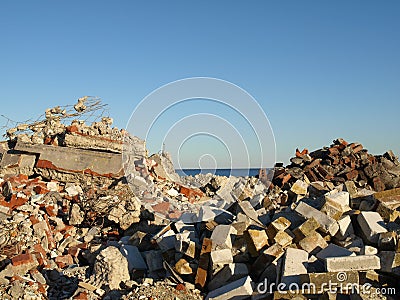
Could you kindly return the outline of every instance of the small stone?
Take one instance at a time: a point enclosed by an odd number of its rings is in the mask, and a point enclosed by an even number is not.
[[[284,217],[279,217],[271,223],[268,227],[266,231],[269,238],[269,239],[273,240],[276,234],[281,231],[284,231],[290,227],[291,223],[289,220]]]
[[[275,235],[274,240],[277,243],[283,247],[287,247],[288,246],[292,243],[294,235],[293,235],[288,229],[284,231],[280,231]]]
[[[80,186],[76,185],[69,185],[69,186],[65,188],[65,190],[67,193],[69,197],[73,197],[83,193],[82,188]]]
[[[295,242],[298,242],[303,239],[307,236],[311,234],[320,227],[320,225],[316,220],[315,218],[311,217],[312,218],[308,219],[303,223],[292,231],[295,236]]]
[[[168,190],[167,193],[170,197],[177,197],[179,194],[179,192],[173,188],[172,188]]]
[[[193,273],[193,271],[189,264],[186,260],[182,258],[175,264],[175,269],[179,274],[184,275],[188,275]]]
[[[363,232],[363,233],[369,242],[376,244],[378,243],[379,238],[379,234],[387,232],[384,222],[380,215],[376,212],[368,211],[363,211],[358,215],[357,220]]]

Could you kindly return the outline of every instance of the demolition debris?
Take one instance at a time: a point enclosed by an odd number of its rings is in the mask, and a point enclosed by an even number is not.
[[[46,110],[44,119],[28,124],[21,124],[7,131],[7,141],[0,143],[0,299],[258,299],[397,299],[395,294],[378,294],[382,290],[400,293],[398,282],[400,278],[400,163],[391,150],[379,156],[372,155],[358,143],[348,143],[342,139],[335,140],[332,145],[312,152],[297,150],[288,167],[277,166],[272,170],[261,170],[258,177],[226,177],[207,174],[185,177],[177,176],[168,153],[148,155],[144,141],[112,126],[112,118],[104,117],[89,125],[77,119],[103,105],[89,97],[82,97],[73,107],[73,111],[57,107]],[[346,283],[358,287],[370,284],[369,294],[363,294],[360,289],[343,288],[333,292],[324,285],[327,281]],[[295,291],[290,287],[313,284],[318,290]],[[257,288],[266,283],[273,283],[274,289]],[[72,123],[66,125],[64,121],[70,118]]]

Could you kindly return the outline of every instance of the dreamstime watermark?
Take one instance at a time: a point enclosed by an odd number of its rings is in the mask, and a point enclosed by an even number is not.
[[[346,272],[339,272],[330,279],[324,282],[317,280],[314,282],[306,282],[302,283],[292,282],[289,283],[281,282],[277,284],[274,282],[270,282],[266,279],[257,285],[256,289],[259,294],[271,294],[277,291],[283,294],[317,294],[330,293],[334,294],[338,293],[353,294],[361,294],[374,296],[381,295],[396,295],[396,288],[392,287],[374,287],[369,283],[360,284],[356,275],[357,280],[353,280]]]
[[[161,160],[165,158],[173,158],[175,169],[186,169],[188,162],[197,165],[196,169],[203,169],[204,161],[208,162],[213,173],[219,169],[233,170],[239,168],[246,172],[239,176],[249,176],[250,169],[257,168],[270,169],[272,173],[275,162],[275,138],[268,118],[258,102],[244,89],[232,83],[220,79],[204,77],[196,77],[174,81],[155,90],[143,99],[134,109],[126,127],[129,133],[146,141],[147,147],[151,152],[163,155],[165,150],[169,153],[169,157],[161,157]],[[123,159],[125,174],[132,189],[137,189],[136,182],[133,178],[139,168],[135,158],[130,157],[131,153],[136,151],[129,138],[124,141]],[[177,215],[173,209],[198,214],[200,209],[206,207],[207,203],[199,205],[192,203],[174,203],[174,198],[167,201],[170,205],[161,213],[165,218],[172,219]],[[213,200],[212,208],[216,213],[216,208],[227,209],[227,205],[221,202],[221,206]],[[145,205],[151,212],[153,206],[147,198]]]

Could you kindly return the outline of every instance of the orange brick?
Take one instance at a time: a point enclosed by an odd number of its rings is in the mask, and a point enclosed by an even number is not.
[[[52,217],[57,216],[57,210],[53,205],[49,205],[45,207],[46,212],[48,215]]]
[[[70,254],[66,254],[68,255],[59,256],[55,258],[55,262],[59,268],[64,268],[68,266],[74,264],[72,256]]]
[[[75,246],[71,247],[68,250],[68,254],[69,254],[74,257],[78,257],[79,253],[80,253],[81,249]]]
[[[11,259],[12,263],[13,266],[17,266],[25,264],[33,263],[34,261],[32,256],[29,252],[25,254],[20,254],[16,256],[15,256]]]
[[[86,300],[88,299],[88,295],[87,292],[81,292],[72,299],[77,300]]]

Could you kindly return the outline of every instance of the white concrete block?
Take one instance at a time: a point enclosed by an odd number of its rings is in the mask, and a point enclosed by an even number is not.
[[[357,220],[364,234],[368,241],[372,243],[377,244],[379,239],[379,234],[382,233],[387,232],[386,226],[382,218],[379,214],[379,213],[371,211],[363,211],[358,215]]]
[[[233,226],[229,225],[217,225],[214,229],[210,238],[212,242],[212,248],[213,250],[224,249],[230,249],[232,248],[232,244],[234,237],[237,233],[237,231]]]

